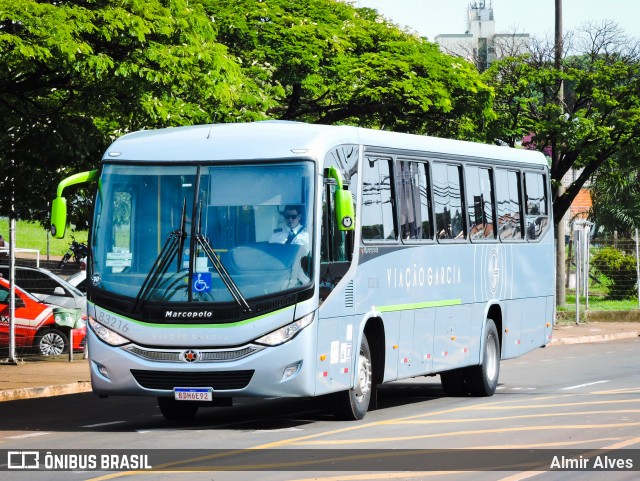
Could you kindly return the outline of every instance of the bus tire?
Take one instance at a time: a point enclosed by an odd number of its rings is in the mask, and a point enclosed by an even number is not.
[[[186,422],[193,420],[197,413],[198,409],[198,405],[196,402],[186,401],[178,401],[173,398],[167,397],[157,397],[158,405],[162,414],[167,421]]]
[[[470,394],[477,397],[486,397],[494,394],[497,387],[500,368],[500,343],[497,330],[495,323],[492,319],[487,319],[484,331],[482,364],[467,368],[466,376],[468,383]]]
[[[373,383],[372,357],[366,336],[363,332],[362,340],[359,351],[357,367],[357,382],[355,387],[347,391],[343,391],[333,394],[333,403],[334,413],[337,418],[341,420],[362,420],[368,410],[372,395]]]
[[[469,389],[465,373],[463,369],[455,369],[453,370],[440,373],[441,383],[444,392],[447,396],[456,397],[463,397],[469,395]]]

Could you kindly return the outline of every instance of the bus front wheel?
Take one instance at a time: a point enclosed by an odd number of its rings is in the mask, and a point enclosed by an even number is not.
[[[160,410],[165,419],[169,421],[182,422],[187,422],[193,420],[197,413],[198,409],[198,405],[196,402],[188,401],[178,401],[173,398],[167,397],[158,397],[157,399]]]
[[[369,407],[372,395],[373,383],[373,374],[371,354],[366,335],[363,334],[358,357],[355,387],[349,390],[336,393],[333,396],[334,413],[338,419],[345,420],[359,420],[363,419]]]
[[[483,362],[479,365],[466,368],[466,378],[468,382],[469,391],[472,396],[481,397],[492,396],[495,392],[498,382],[500,367],[500,343],[497,330],[495,323],[492,319],[487,319],[484,332]]]

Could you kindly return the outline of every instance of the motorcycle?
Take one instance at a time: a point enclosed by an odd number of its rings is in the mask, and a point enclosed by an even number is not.
[[[72,243],[71,241],[68,251],[64,255],[58,264],[58,268],[61,269],[67,264],[69,260],[73,257],[73,261],[78,264],[81,264],[81,262],[85,262],[88,255],[88,248],[86,244],[82,242],[77,242],[73,236],[72,236]]]

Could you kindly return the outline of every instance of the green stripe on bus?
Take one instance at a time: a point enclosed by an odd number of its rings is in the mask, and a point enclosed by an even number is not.
[[[412,310],[424,308],[438,307],[459,305],[462,304],[461,299],[447,299],[449,300],[431,301],[419,303],[382,306],[378,306],[377,309],[380,312],[390,312],[406,310]]]
[[[294,309],[294,306],[290,306],[276,311],[240,321],[222,324],[172,324],[148,323],[140,321],[124,316],[119,315],[100,307],[94,306],[98,309],[108,312],[113,315],[120,317],[130,322],[143,326],[167,328],[227,328],[240,326],[249,324],[268,317],[290,310]]]

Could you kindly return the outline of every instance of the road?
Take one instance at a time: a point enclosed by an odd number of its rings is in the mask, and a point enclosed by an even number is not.
[[[445,398],[436,377],[397,382],[380,388],[380,407],[360,422],[337,422],[326,411],[323,399],[308,400],[290,399],[240,400],[235,407],[201,410],[193,424],[186,426],[169,425],[159,414],[155,399],[129,397],[100,399],[91,394],[74,395],[3,403],[0,413],[0,450],[89,450],[128,449],[138,453],[146,449],[160,450],[152,461],[157,471],[135,471],[14,472],[0,471],[0,480],[100,480],[124,478],[131,480],[182,479],[216,481],[255,479],[246,472],[211,472],[212,466],[267,463],[258,476],[262,480],[381,480],[402,479],[503,480],[536,479],[625,480],[638,479],[640,472],[640,340],[632,339],[601,343],[551,346],[502,363],[499,389],[492,398]],[[622,459],[623,469],[615,471],[584,471],[546,472],[551,463],[564,468],[594,462],[596,449],[628,449],[631,457]],[[325,457],[350,455],[349,468],[358,467],[358,472],[341,470],[346,464],[315,464],[319,452]],[[510,465],[509,470],[469,472],[482,459],[494,466]],[[228,450],[256,448],[253,458],[237,458]],[[564,455],[575,449],[583,450],[584,458],[562,464]],[[429,459],[430,452],[419,452],[408,458],[405,450],[446,450]],[[534,462],[537,472],[522,464],[526,461]],[[449,449],[485,450],[450,453]],[[223,448],[225,452],[197,451]]]

